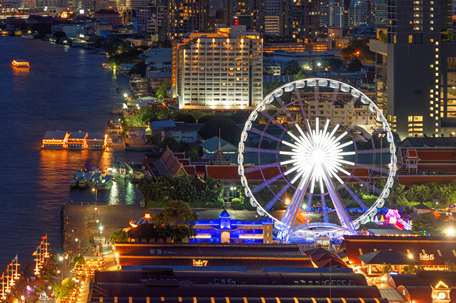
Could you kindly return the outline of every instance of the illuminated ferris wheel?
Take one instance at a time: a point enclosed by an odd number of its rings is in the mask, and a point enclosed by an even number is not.
[[[375,103],[359,90],[339,81],[319,78],[313,78],[295,81],[284,85],[270,93],[252,112],[244,127],[239,144],[239,173],[246,197],[261,216],[267,216],[274,220],[278,239],[286,242],[291,234],[310,239],[320,236],[338,237],[343,234],[356,234],[359,227],[376,215],[378,207],[383,207],[394,181],[396,165],[395,147],[391,130],[386,120]],[[308,222],[299,215],[312,207],[317,208],[322,214],[320,222]],[[280,201],[287,205],[285,212],[274,215],[271,211],[274,205]],[[365,192],[375,196],[368,206],[363,201],[362,196]],[[346,208],[357,206],[361,213],[357,216],[350,215]],[[375,181],[384,179],[385,185],[380,188]],[[379,145],[379,137],[384,137],[387,143]],[[358,186],[359,191],[354,190],[353,184]],[[337,216],[329,215],[334,212]]]

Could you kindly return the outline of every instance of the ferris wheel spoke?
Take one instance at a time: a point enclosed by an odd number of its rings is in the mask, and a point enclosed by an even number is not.
[[[328,217],[328,211],[326,209],[327,205],[326,204],[326,200],[324,195],[321,195],[322,210],[323,216],[323,220],[326,224],[327,223],[329,222]]]
[[[281,198],[286,192],[290,187],[291,186],[290,184],[286,184],[277,194],[276,193],[273,199],[272,199],[263,207],[265,211],[269,211],[277,202],[277,201],[281,199]]]
[[[362,168],[365,168],[369,170],[375,171],[383,174],[388,175],[390,171],[387,169],[382,168],[373,166],[372,165],[368,165],[359,163],[357,163],[357,167],[358,166]]]
[[[379,195],[381,194],[381,190],[378,189],[374,186],[358,177],[354,175],[352,175],[351,178],[352,178],[358,182],[362,184],[364,185],[362,186],[366,186],[372,191]]]
[[[300,90],[297,88],[294,89],[298,102],[301,112],[302,116],[304,121],[308,119],[308,116],[306,111],[304,107],[304,104],[302,99]]]
[[[359,205],[363,210],[369,209],[368,208],[359,198],[344,182],[343,185],[345,189],[353,198]]]
[[[292,198],[290,203],[287,208],[281,220],[285,225],[292,228],[294,224],[301,205],[304,198],[310,182],[311,177],[312,176],[308,175],[302,178]]]
[[[256,172],[256,171],[271,168],[273,167],[277,167],[281,164],[279,162],[275,162],[273,163],[265,164],[252,166],[252,167],[245,168],[245,174]]]
[[[276,150],[268,149],[259,148],[249,147],[245,147],[244,151],[246,152],[257,153],[274,154],[276,153]]]
[[[267,187],[268,187],[275,182],[283,178],[281,174],[279,174],[273,177],[274,178],[269,179],[263,183],[262,183],[256,187],[251,190],[252,194],[255,194]]]
[[[295,119],[290,112],[280,97],[275,97],[278,102],[282,108],[285,112],[288,117],[289,117],[292,122],[292,123],[296,123],[296,120]]]
[[[252,131],[254,133],[267,138],[278,142],[282,141],[278,138],[265,132],[253,127],[251,127],[250,131]]]
[[[378,154],[389,153],[390,151],[390,149],[389,148],[385,148],[379,149],[381,148],[376,148],[374,149],[360,150],[359,149],[357,153],[360,154]]]
[[[277,126],[283,130],[283,131],[288,132],[288,129],[285,127],[270,115],[268,114],[266,110],[260,112],[264,117]]]

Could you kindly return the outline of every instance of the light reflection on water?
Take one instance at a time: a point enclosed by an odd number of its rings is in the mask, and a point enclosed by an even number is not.
[[[77,49],[36,40],[28,40],[15,37],[0,37],[0,106],[3,115],[0,119],[0,140],[1,144],[0,173],[0,244],[0,271],[8,264],[15,254],[19,254],[20,263],[25,264],[44,234],[48,234],[54,252],[58,251],[60,240],[60,206],[70,200],[76,203],[95,202],[95,193],[88,188],[81,189],[77,188],[70,189],[69,182],[76,172],[87,162],[103,169],[110,167],[113,160],[141,161],[143,153],[91,151],[40,150],[41,140],[47,130],[103,132],[107,121],[113,118],[110,114],[113,106],[121,104],[121,96],[116,92],[116,87],[128,87],[126,77],[113,78],[112,72],[101,69],[101,63],[107,60],[102,56],[94,55],[83,49]],[[97,195],[97,202],[113,204],[136,203],[142,198],[135,186],[119,178],[109,190],[99,191]],[[11,63],[12,59],[25,59],[30,61],[30,69],[12,68]]]

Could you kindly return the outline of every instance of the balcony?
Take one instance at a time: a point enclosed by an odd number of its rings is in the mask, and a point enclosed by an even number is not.
[[[387,55],[387,44],[384,44],[379,41],[374,39],[370,39],[369,42],[369,47],[372,52],[374,52],[379,53],[383,55]]]

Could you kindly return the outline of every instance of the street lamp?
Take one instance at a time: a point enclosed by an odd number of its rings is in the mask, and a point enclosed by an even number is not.
[[[445,232],[446,232],[447,235],[451,237],[455,236],[456,232],[456,230],[452,227],[448,227],[450,228],[447,228]]]
[[[97,206],[97,190],[98,189],[94,188],[91,190],[94,191],[96,195],[96,201],[95,205]]]
[[[382,148],[383,138],[385,137],[385,133],[379,133],[378,136],[380,139],[380,146],[381,144],[380,152],[381,168],[383,168],[382,161],[383,152]]]
[[[409,254],[408,257],[409,259],[413,259],[414,258],[412,254]]]
[[[103,226],[101,225],[99,226],[100,236],[100,247],[102,245],[101,236],[103,228]]]

